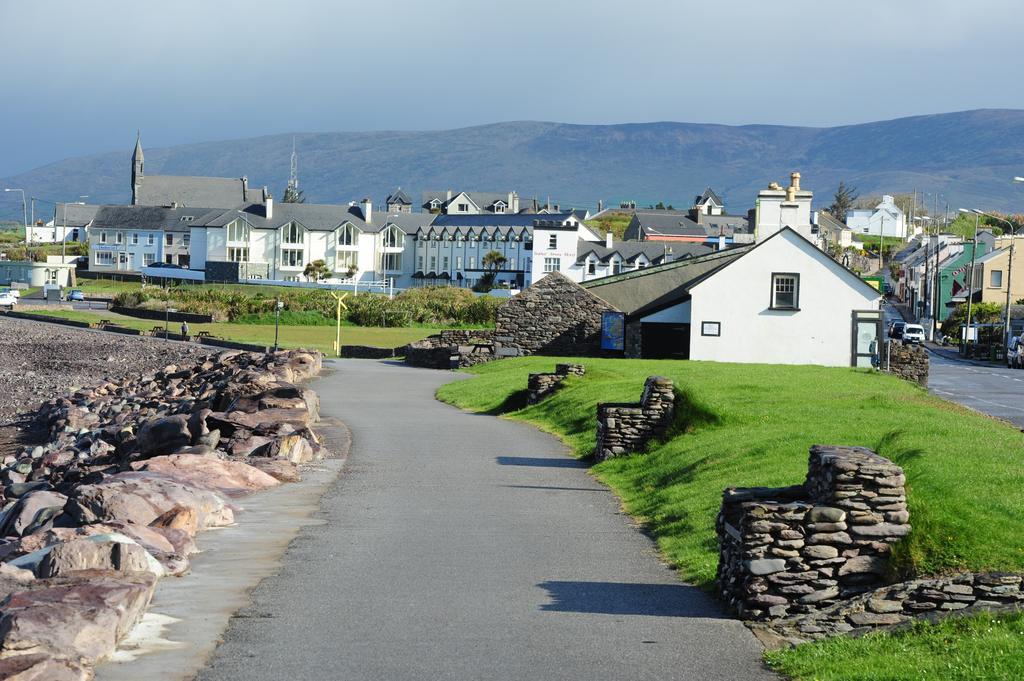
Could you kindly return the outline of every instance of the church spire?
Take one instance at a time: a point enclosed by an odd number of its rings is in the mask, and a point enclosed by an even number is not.
[[[139,205],[140,199],[141,187],[143,179],[144,156],[141,144],[141,133],[137,130],[137,139],[132,158],[132,205]]]

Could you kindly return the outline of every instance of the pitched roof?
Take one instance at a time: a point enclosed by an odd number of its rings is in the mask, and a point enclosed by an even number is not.
[[[247,182],[241,178],[158,175],[144,175],[137,199],[138,205],[167,206],[174,204],[181,206],[211,206],[225,208],[233,208],[258,199],[263,189],[247,188]]]
[[[172,208],[160,206],[128,205],[118,205],[116,206],[100,206],[92,223],[91,230],[144,230],[189,231],[193,225],[203,224],[205,220],[220,214],[223,209],[197,208]]]
[[[850,228],[844,223],[826,211],[822,210],[817,212],[817,219],[819,227],[835,231],[849,230]]]
[[[710,200],[713,200],[718,206],[724,206],[723,202],[715,192],[709,187],[707,187],[702,194],[695,197],[695,206],[702,206]]]
[[[509,197],[508,193],[485,192],[452,192],[452,197],[450,201],[448,198],[448,192],[427,191],[422,193],[422,205],[425,206],[433,200],[437,200],[441,206],[447,206],[459,196],[463,194],[481,210],[487,210],[497,202],[500,201],[508,205],[509,201]]]
[[[638,210],[634,213],[634,219],[638,224],[641,230],[648,235],[679,236],[702,236],[706,234],[705,229],[690,218],[687,212],[672,210]]]
[[[436,216],[432,224],[436,226],[488,226],[507,227],[516,226],[533,227],[536,220],[544,219],[536,214],[493,213],[484,213],[480,214],[456,215],[442,214]]]
[[[398,203],[404,205],[412,205],[412,201],[404,191],[399,187],[396,191],[387,197],[386,202],[387,205]]]
[[[290,203],[280,203],[273,206],[271,218],[266,218],[266,208],[264,204],[250,204],[241,209],[221,211],[204,222],[207,227],[221,227],[227,225],[241,214],[252,227],[258,229],[278,229],[293,221],[297,222],[307,229],[315,231],[332,231],[348,221],[362,232],[374,233],[382,231],[389,225],[394,224],[407,233],[415,232],[419,227],[429,223],[434,216],[421,213],[400,213],[376,212],[371,215],[371,221],[367,224],[360,205],[345,205]]]
[[[700,243],[683,243],[673,244],[666,249],[667,244],[659,243],[632,241],[615,241],[610,249],[604,242],[595,242],[587,241],[580,239],[578,243],[577,252],[577,264],[583,264],[591,254],[601,262],[608,263],[614,255],[618,254],[621,259],[627,262],[633,262],[642,255],[646,257],[649,262],[659,264],[663,262],[667,254],[671,255],[673,261],[703,256],[712,252],[711,246]]]
[[[96,205],[87,205],[79,203],[56,203],[54,211],[54,226],[61,226],[66,225],[69,227],[83,227],[93,221],[101,207]]]

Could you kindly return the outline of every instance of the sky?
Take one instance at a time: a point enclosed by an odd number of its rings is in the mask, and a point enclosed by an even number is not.
[[[1024,108],[1019,37],[1024,21],[1021,0],[792,0],[772,4],[763,0],[590,0],[521,0],[512,3],[489,0],[288,0],[282,3],[259,0],[0,0],[0,178],[74,156],[131,148],[138,128],[149,147],[292,132],[446,129],[508,120],[540,120],[587,124],[662,121],[829,126],[975,108]]]

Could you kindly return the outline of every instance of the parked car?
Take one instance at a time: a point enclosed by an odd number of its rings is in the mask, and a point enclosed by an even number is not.
[[[890,296],[894,294],[894,289],[891,283],[885,282],[883,289],[884,296]]]
[[[8,288],[0,289],[0,294],[9,294],[13,296],[17,300],[20,302],[20,292],[18,289]]]
[[[906,326],[906,322],[902,321],[895,321],[890,325],[889,332],[889,337],[892,339],[901,339],[903,335]]]
[[[13,309],[18,302],[18,298],[10,292],[0,292],[0,308]]]
[[[923,344],[925,337],[925,333],[923,328],[921,325],[913,324],[907,324],[903,327],[901,337],[904,344]]]
[[[66,296],[66,301],[70,302],[75,301],[80,302],[84,302],[85,300],[84,294],[82,290],[78,289],[71,289]]]
[[[146,267],[154,269],[186,269],[179,265],[171,263],[161,262],[156,262]]]
[[[1006,355],[1006,361],[1008,368],[1020,369],[1024,368],[1024,358],[1021,357],[1024,352],[1024,338],[1017,336],[1013,336],[1009,342]]]

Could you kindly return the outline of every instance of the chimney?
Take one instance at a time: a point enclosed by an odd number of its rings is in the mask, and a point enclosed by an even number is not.
[[[603,200],[598,200],[597,207],[598,213],[599,213],[603,211]]]
[[[452,198],[452,191],[453,190],[449,189],[447,191],[447,201],[450,201]]]
[[[368,224],[372,224],[372,203],[371,199],[367,197],[362,199],[361,203],[363,216],[364,221]]]
[[[792,188],[796,191],[800,191],[800,182],[801,174],[795,171],[791,173],[791,184]]]
[[[606,234],[606,240],[605,242],[606,248],[610,249],[613,248],[613,233],[609,231]]]
[[[267,220],[272,219],[273,215],[273,199],[269,192],[266,196],[265,207],[265,216]]]

